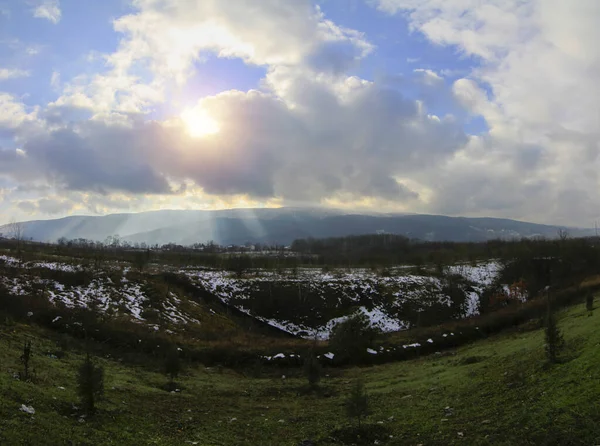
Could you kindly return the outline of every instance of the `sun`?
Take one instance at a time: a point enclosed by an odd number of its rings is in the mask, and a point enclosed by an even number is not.
[[[180,117],[184,124],[190,137],[198,138],[204,137],[218,133],[220,129],[219,123],[208,114],[205,110],[197,108],[192,109],[187,109],[181,113]]]

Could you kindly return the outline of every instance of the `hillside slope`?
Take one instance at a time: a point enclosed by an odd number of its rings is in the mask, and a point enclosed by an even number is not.
[[[75,372],[82,359],[83,344],[29,325],[0,325],[0,444],[181,445],[296,445],[308,437],[320,445],[349,444],[343,440],[349,423],[344,414],[344,399],[355,378],[364,379],[370,398],[371,415],[367,418],[372,436],[367,444],[402,445],[442,445],[467,444],[482,445],[599,444],[600,426],[597,422],[600,406],[600,350],[599,309],[590,318],[581,304],[561,313],[559,324],[568,345],[562,363],[549,367],[544,362],[542,331],[514,332],[480,341],[449,354],[431,356],[416,360],[358,369],[325,370],[320,393],[306,393],[299,369],[289,369],[263,374],[256,370],[251,374],[189,365],[178,381],[180,392],[169,393],[161,389],[166,381],[159,361],[121,352],[97,349],[97,361],[105,367],[105,396],[94,419],[81,418],[74,389]],[[33,341],[35,374],[32,382],[22,382],[13,377],[21,367],[19,361],[23,340]],[[33,408],[35,415],[20,411],[22,405]],[[53,353],[63,351],[60,359]]]
[[[403,235],[415,239],[435,241],[482,241],[501,238],[506,239],[539,236],[555,238],[560,227],[529,223],[506,219],[450,217],[434,215],[398,214],[352,214],[334,210],[318,209],[281,208],[277,209],[237,209],[213,211],[177,211],[171,210],[102,216],[77,216],[54,220],[25,222],[24,227],[24,237],[39,241],[55,241],[62,237],[70,239],[84,238],[101,241],[118,233],[124,241],[154,244],[174,243],[188,245],[199,242],[213,241],[220,244],[268,243],[289,244],[295,239],[309,237],[320,238],[384,232]],[[570,228],[569,232],[573,236],[593,235],[593,230]],[[10,236],[9,226],[2,226],[0,232]]]

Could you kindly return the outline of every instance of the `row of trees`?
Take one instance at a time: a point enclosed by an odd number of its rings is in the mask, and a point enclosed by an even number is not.
[[[242,246],[222,246],[213,242],[199,243],[189,246],[169,244],[163,245],[150,245],[143,243],[129,243],[117,235],[112,236],[101,242],[81,238],[73,240],[62,238],[55,244],[24,244],[24,229],[16,223],[12,245],[19,253],[25,248],[32,251],[66,255],[88,259],[135,261],[135,252],[150,251],[155,262],[229,269],[228,260],[236,270],[251,268],[274,269],[282,268],[291,269],[302,266],[323,267],[341,267],[362,266],[384,268],[400,264],[409,264],[417,267],[434,266],[441,271],[444,266],[458,262],[472,262],[492,258],[513,262],[515,271],[528,273],[533,258],[561,258],[566,260],[562,268],[553,270],[554,276],[558,273],[565,277],[600,265],[600,238],[570,239],[564,232],[558,239],[526,239],[510,241],[498,240],[477,243],[427,242],[409,239],[403,236],[390,234],[376,234],[323,239],[303,239],[294,241],[290,249],[277,245],[256,245],[251,248]]]

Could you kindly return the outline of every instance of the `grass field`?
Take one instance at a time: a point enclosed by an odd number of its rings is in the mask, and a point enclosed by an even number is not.
[[[105,369],[105,394],[94,419],[81,418],[75,388],[75,373],[83,358],[83,345],[70,339],[62,359],[50,357],[57,348],[57,334],[27,325],[1,325],[0,362],[0,444],[13,445],[109,445],[182,445],[297,445],[302,439],[311,439],[319,445],[351,444],[346,436],[350,422],[345,415],[344,400],[356,378],[364,379],[370,398],[371,413],[367,420],[371,437],[366,444],[409,445],[477,444],[486,445],[544,444],[598,444],[600,440],[600,308],[590,317],[581,304],[560,313],[560,327],[568,344],[561,363],[549,368],[544,362],[543,331],[515,332],[483,340],[455,351],[408,361],[364,368],[325,369],[319,392],[309,392],[299,369],[237,371],[188,365],[177,381],[180,392],[170,393],[164,390],[167,379],[161,372],[161,362],[146,358],[142,366],[105,351],[97,360]],[[19,358],[25,339],[33,341],[33,382],[22,382],[12,376],[21,368]],[[34,407],[34,415],[20,411],[21,404]]]

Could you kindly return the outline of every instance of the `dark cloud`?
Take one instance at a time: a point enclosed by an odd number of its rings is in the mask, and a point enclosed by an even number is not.
[[[395,90],[367,82],[350,88],[343,95],[330,86],[306,76],[293,78],[293,89],[286,92],[286,99],[296,105],[290,108],[279,98],[267,93],[227,92],[207,100],[204,105],[221,125],[221,132],[216,137],[193,139],[188,137],[182,127],[152,122],[131,121],[118,125],[95,121],[85,121],[34,137],[22,146],[28,156],[20,158],[13,152],[0,152],[6,163],[28,163],[29,167],[43,173],[49,181],[65,189],[103,193],[118,191],[134,194],[172,194],[170,180],[178,184],[191,180],[209,194],[218,195],[246,194],[252,197],[300,200],[318,200],[340,194],[350,194],[357,197],[370,196],[399,202],[416,198],[417,194],[395,180],[397,176],[437,164],[451,155],[467,141],[458,123],[430,118],[414,103]]]
[[[24,201],[17,203],[17,207],[21,210],[27,213],[31,213],[37,210],[37,206],[33,202],[27,201]]]
[[[28,157],[41,168],[50,179],[69,190],[92,191],[102,193],[110,191],[123,191],[131,193],[170,193],[169,184],[157,168],[147,164],[144,160],[143,148],[138,151],[135,146],[139,142],[134,130],[88,122],[76,128],[70,127],[39,136],[25,143],[23,147]]]

